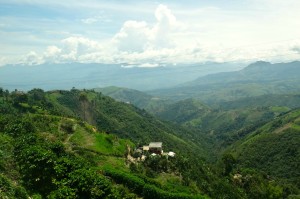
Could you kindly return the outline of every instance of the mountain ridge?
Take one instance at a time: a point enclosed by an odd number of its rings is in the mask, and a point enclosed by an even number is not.
[[[73,87],[84,89],[90,89],[100,87],[115,86],[141,90],[148,90],[160,88],[167,88],[183,82],[190,81],[200,76],[211,73],[222,71],[231,71],[241,67],[244,64],[228,63],[212,63],[180,64],[176,65],[172,64],[162,64],[157,67],[131,67],[124,67],[124,64],[85,63],[75,63],[48,63],[37,65],[7,65],[0,67],[0,85],[5,88],[11,90],[17,89],[22,90],[30,90],[34,88],[41,88],[45,90],[64,89],[70,89]]]
[[[294,62],[273,64],[262,62],[255,63],[239,71],[219,73],[208,75],[187,83],[185,83],[169,89],[155,90],[148,92],[150,94],[156,96],[163,97],[167,99],[178,100],[190,98],[196,98],[206,103],[211,104],[234,100],[254,96],[258,96],[268,94],[285,94],[300,91],[300,82],[299,78],[300,74],[300,64],[299,60]],[[260,67],[263,65],[263,69]]]

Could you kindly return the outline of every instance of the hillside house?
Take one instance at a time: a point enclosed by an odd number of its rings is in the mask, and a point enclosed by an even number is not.
[[[162,146],[162,142],[151,142],[149,145],[149,151],[150,153],[161,154],[163,153]]]

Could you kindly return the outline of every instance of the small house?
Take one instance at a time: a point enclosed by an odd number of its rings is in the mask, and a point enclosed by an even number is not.
[[[163,153],[162,146],[162,142],[151,142],[149,145],[149,151],[150,153],[161,154]]]

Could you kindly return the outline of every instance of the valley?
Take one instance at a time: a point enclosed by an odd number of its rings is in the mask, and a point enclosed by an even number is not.
[[[89,89],[77,89],[73,87],[71,90],[57,90],[45,91],[41,89],[33,89],[27,92],[0,89],[0,109],[1,175],[2,197],[64,198],[67,193],[70,197],[107,198],[192,198],[291,198],[299,196],[299,173],[297,168],[300,163],[299,141],[299,130],[300,106],[299,95],[293,89],[283,93],[277,89],[270,93],[232,98],[231,91],[211,104],[202,99],[210,99],[210,94],[181,100],[177,97],[154,95],[126,88],[112,87]],[[142,151],[143,160],[138,162],[136,158],[142,158],[140,150],[145,145],[152,142],[163,143],[163,150],[175,152],[176,156],[155,155]],[[235,75],[240,76],[241,71],[226,74],[236,86]],[[295,85],[290,80],[282,78],[286,85]],[[219,87],[210,87],[212,92],[218,93]],[[239,89],[233,86],[232,91]],[[255,84],[261,80],[253,80]],[[184,89],[188,93],[188,86]],[[250,92],[257,93],[256,89]],[[215,85],[212,81],[207,83]]]
[[[300,0],[274,0],[222,1],[216,0],[188,1],[88,0],[83,1],[69,0],[14,0],[0,1],[0,199],[300,199],[300,21]]]

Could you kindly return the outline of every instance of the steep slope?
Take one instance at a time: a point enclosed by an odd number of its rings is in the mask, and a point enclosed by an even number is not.
[[[168,105],[169,106],[166,105],[162,110],[158,111],[157,110],[156,116],[157,116],[162,119],[175,122],[181,124],[187,124],[187,122],[194,122],[191,120],[197,119],[201,117],[201,118],[210,113],[211,109],[207,106],[203,104],[199,101],[192,99],[187,99]]]
[[[229,109],[217,108],[212,108],[194,99],[190,99],[186,100],[183,100],[167,106],[156,114],[160,119],[174,122],[189,128],[194,128],[198,129],[198,135],[205,135],[210,137],[214,146],[214,149],[219,150],[226,147],[244,137],[254,129],[259,127],[279,115],[290,110],[291,108],[285,106],[283,107],[273,106],[268,107],[254,106],[249,108],[245,107]],[[236,104],[232,101],[231,107]],[[239,102],[235,105],[239,107]]]
[[[300,62],[271,64],[267,62],[257,62],[239,71],[213,74],[198,78],[194,81],[184,84],[178,86],[173,88],[153,91],[149,92],[150,94],[176,100],[191,98],[196,98],[206,103],[212,104],[226,101],[230,101],[247,97],[264,95],[269,94],[276,94],[299,93],[300,89]]]
[[[279,117],[251,133],[244,139],[232,147],[232,150],[236,155],[238,161],[238,165],[242,167],[254,168],[268,174],[290,182],[299,188],[300,186],[300,173],[299,169],[300,161],[300,150],[299,146],[300,140],[300,109],[297,109]]]
[[[168,124],[160,121],[146,112],[126,103],[118,102],[109,97],[103,95],[92,91],[81,91],[74,89],[71,91],[56,91],[47,93],[47,98],[51,99],[53,104],[55,104],[54,110],[55,109],[65,110],[65,114],[75,117],[78,116],[82,119],[85,120],[94,125],[100,130],[115,134],[122,138],[129,138],[139,145],[143,145],[152,141],[162,141],[167,150],[174,150],[176,149],[188,153],[195,153],[203,157],[207,157],[207,152],[209,140],[205,137],[201,135],[195,137],[196,133],[193,131],[181,127]],[[197,142],[191,142],[193,136]]]
[[[143,112],[144,116],[137,112],[135,107],[117,102],[109,98],[90,91],[81,91],[73,89],[72,91],[55,91],[46,93],[39,89],[35,89],[27,93],[17,91],[12,93],[6,98],[0,97],[0,128],[1,158],[0,165],[1,169],[0,178],[1,190],[8,190],[0,193],[0,197],[23,198],[33,197],[44,198],[64,198],[68,196],[72,198],[142,198],[149,199],[154,198],[195,199],[206,198],[203,194],[205,193],[214,198],[228,197],[241,198],[247,194],[236,189],[233,184],[229,183],[215,172],[214,168],[204,162],[196,145],[184,139],[177,137],[162,123],[150,118]],[[109,112],[101,124],[106,125],[102,129],[114,129],[122,126],[121,122],[126,121],[132,130],[127,133],[125,128],[121,130],[129,136],[131,131],[133,139],[136,130],[133,125],[134,121],[128,119],[135,119],[143,124],[146,133],[150,133],[148,126],[155,125],[157,135],[170,140],[161,140],[167,144],[173,142],[172,150],[176,152],[176,158],[169,160],[163,157],[155,157],[146,159],[145,163],[129,163],[132,158],[124,159],[129,152],[129,145],[133,150],[133,143],[119,138],[111,132],[101,131],[85,122],[79,116],[92,121],[93,113],[87,113],[91,105],[87,102],[93,99],[97,101],[93,102],[93,108],[105,115],[106,108]],[[99,97],[102,103],[98,102],[94,97]],[[148,134],[144,134],[146,141]],[[129,111],[128,115],[123,111]],[[100,103],[102,107],[97,107]],[[121,113],[121,117],[116,117]],[[103,116],[98,119],[103,120]]]
[[[154,198],[185,199],[195,199],[206,198],[205,194],[212,198],[281,198],[285,193],[282,187],[275,181],[270,182],[267,178],[258,173],[250,174],[260,179],[256,183],[247,185],[247,187],[238,185],[230,175],[217,171],[226,169],[230,159],[224,158],[223,164],[216,170],[216,165],[210,165],[201,158],[201,146],[197,145],[194,139],[187,136],[190,132],[178,126],[172,126],[156,119],[144,112],[130,105],[114,101],[113,99],[91,91],[83,91],[77,90],[44,92],[38,88],[26,93],[17,91],[13,92],[7,97],[0,96],[0,169],[0,180],[1,190],[5,190],[0,196],[15,198],[64,198],[68,196],[72,198],[141,198],[150,199]],[[160,137],[166,145],[166,149],[173,149],[176,153],[175,158],[168,158],[157,156],[147,158],[143,163],[131,162],[136,153],[129,153],[129,146],[133,147],[133,143],[128,140],[120,139],[116,134],[125,137],[132,137],[132,141],[136,142],[140,138],[143,143],[149,139]],[[86,123],[85,121],[95,122],[97,128]],[[157,133],[151,133],[153,129]]]
[[[141,197],[151,199],[154,195],[160,198],[164,198],[201,199],[206,197],[198,191],[194,191],[187,186],[174,182],[171,188],[168,183],[162,184],[159,180],[151,179],[140,173],[135,173],[131,172],[130,167],[125,157],[129,153],[128,148],[135,145],[128,140],[121,139],[114,135],[110,135],[96,131],[95,127],[81,121],[71,118],[40,114],[27,114],[18,115],[17,119],[11,115],[7,116],[0,116],[0,139],[1,147],[0,198],[28,198],[29,196],[35,198],[104,198],[108,199],[115,198],[136,198]],[[177,162],[173,162],[173,167],[176,167]],[[179,178],[179,176],[173,175],[172,178]],[[137,191],[135,187],[140,187]]]

